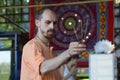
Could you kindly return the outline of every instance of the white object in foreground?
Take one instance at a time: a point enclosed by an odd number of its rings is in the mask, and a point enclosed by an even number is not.
[[[89,57],[89,76],[90,80],[114,80],[114,54],[90,54]]]

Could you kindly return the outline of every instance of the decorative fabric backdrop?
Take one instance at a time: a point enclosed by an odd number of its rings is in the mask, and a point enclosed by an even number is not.
[[[99,3],[90,3],[86,4],[74,5],[56,6],[52,7],[54,10],[58,15],[58,27],[56,29],[56,35],[51,42],[51,45],[54,46],[54,51],[55,49],[56,53],[59,53],[63,51],[68,48],[70,42],[73,41],[77,41],[84,42],[87,46],[87,51],[82,53],[83,54],[79,55],[80,59],[80,65],[87,65],[88,58],[88,54],[92,53],[93,49],[93,47],[97,41],[103,39],[107,39],[111,41],[113,41],[113,20],[114,22],[113,13],[113,2],[103,2]],[[68,0],[64,1],[66,0],[36,0],[35,4],[41,5],[42,4],[60,3],[61,2],[68,2]],[[39,10],[42,8],[40,7],[38,8],[36,8],[35,11]],[[32,21],[31,24],[32,23],[31,28],[33,29],[33,27],[32,25],[34,25]],[[69,0],[69,2],[72,2],[73,0]],[[29,33],[32,35],[35,33]],[[78,1],[79,0],[74,0],[76,1]],[[77,33],[77,38],[76,36]],[[76,35],[75,33],[76,31]],[[32,15],[31,16],[32,18]]]

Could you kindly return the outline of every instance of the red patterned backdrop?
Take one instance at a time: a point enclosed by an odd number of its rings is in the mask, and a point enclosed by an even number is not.
[[[54,6],[53,8],[58,15],[58,22],[59,20],[58,26],[56,29],[56,35],[51,42],[51,45],[54,46],[54,51],[55,49],[56,53],[59,53],[63,51],[68,48],[69,43],[72,41],[77,41],[74,31],[74,29],[76,30],[78,37],[79,41],[80,41],[84,42],[87,46],[87,51],[82,53],[79,57],[80,57],[78,64],[80,66],[87,66],[88,64],[88,54],[90,54],[92,53],[94,44],[99,40],[103,39],[107,39],[113,42],[113,30],[114,26],[113,26],[114,21],[113,10],[113,3],[112,1],[110,2],[92,3],[82,4],[76,5],[72,5]],[[35,11],[42,9],[40,8],[42,7],[32,8],[30,10],[30,38],[33,38],[34,36],[35,30],[34,19]],[[31,5],[35,5],[50,4],[56,3],[69,2],[74,0],[37,0],[36,1],[32,0],[31,0],[30,3]],[[79,0],[75,0],[76,1],[81,1]],[[86,0],[81,0],[84,1]]]

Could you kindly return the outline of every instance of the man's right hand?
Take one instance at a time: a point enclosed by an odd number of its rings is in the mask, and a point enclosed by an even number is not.
[[[76,42],[71,42],[68,49],[68,54],[71,56],[76,55],[81,53],[81,52],[86,50],[86,45],[82,43]]]

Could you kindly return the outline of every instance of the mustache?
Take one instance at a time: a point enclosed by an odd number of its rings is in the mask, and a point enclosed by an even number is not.
[[[52,32],[50,31],[55,32],[55,29],[51,29],[46,32]]]

